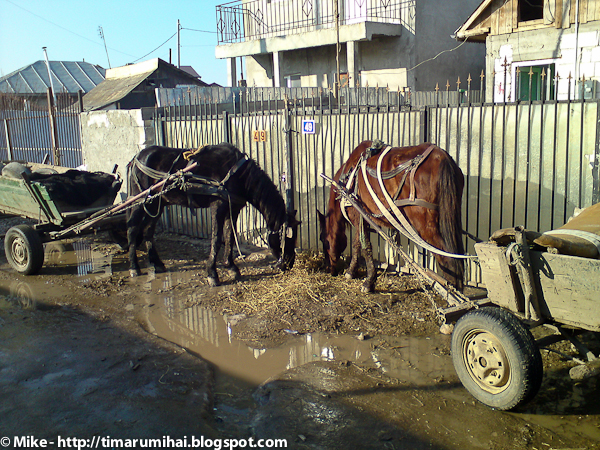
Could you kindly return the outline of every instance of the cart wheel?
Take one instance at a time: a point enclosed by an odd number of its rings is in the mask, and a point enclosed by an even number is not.
[[[506,410],[512,409],[532,399],[536,394],[541,384],[543,375],[543,365],[540,353],[531,334],[514,315],[505,310],[495,307],[485,307],[467,313],[457,323],[453,331],[451,348],[454,367],[464,387],[478,400],[484,404],[495,409]]]
[[[42,241],[38,233],[30,225],[19,225],[9,229],[4,239],[5,253],[7,259],[10,265],[18,272],[25,275],[29,275],[37,273],[42,267],[44,259],[44,250]]]

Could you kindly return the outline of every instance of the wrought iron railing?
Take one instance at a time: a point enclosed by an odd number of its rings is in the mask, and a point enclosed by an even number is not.
[[[339,16],[339,26],[362,22],[372,22],[401,24],[412,30],[414,17],[415,0],[248,0],[234,0],[236,1],[216,6],[216,15],[218,38],[218,44],[233,43],[283,35],[295,34],[323,29],[336,27],[336,17]]]

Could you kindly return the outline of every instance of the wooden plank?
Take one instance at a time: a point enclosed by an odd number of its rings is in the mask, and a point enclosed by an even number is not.
[[[5,177],[0,177],[0,211],[7,214],[16,215],[33,219],[37,219],[42,215],[39,205],[27,190],[23,180],[13,179]]]
[[[546,0],[544,5],[543,12],[543,16],[544,24],[547,25],[553,24],[555,19],[556,9],[556,1],[558,0]]]
[[[598,292],[600,285],[600,260],[538,252],[530,252],[531,262],[535,277],[538,281],[541,292],[540,306],[544,315],[548,315],[558,322],[594,331],[600,331],[600,299]]]
[[[477,19],[478,21],[485,10],[494,0],[484,0],[462,26],[459,32],[466,33],[469,31],[469,28]]]
[[[576,4],[577,0],[571,0],[570,5],[569,23],[572,24],[576,23],[575,22],[575,20]]]
[[[509,11],[508,6],[504,6],[502,7],[507,9],[507,10],[504,11],[505,15],[509,15],[510,12],[511,22],[511,29],[512,31],[516,31],[518,27],[519,22],[518,11],[518,0],[511,0],[510,5],[510,9]]]
[[[518,298],[516,287],[517,279],[516,275],[507,262],[505,254],[506,248],[497,246],[489,243],[477,243],[475,249],[479,260],[483,281],[488,292],[488,296],[493,303],[513,311],[523,312],[523,300]]]
[[[555,0],[556,2],[555,23],[555,27],[557,28],[561,28],[562,26],[563,10],[563,1],[565,0]]]
[[[588,0],[580,0],[579,11],[579,23],[587,23],[588,21],[588,9],[589,5]]]

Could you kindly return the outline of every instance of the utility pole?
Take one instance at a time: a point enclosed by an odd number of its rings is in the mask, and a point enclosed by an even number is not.
[[[49,63],[49,61],[47,53],[47,47],[42,47],[44,53],[46,65],[47,67],[48,77],[49,75],[50,88],[52,89],[52,93],[54,101],[54,104],[56,104],[56,96],[54,88],[53,83],[52,75]]]
[[[178,18],[177,25],[177,38],[178,54],[177,67],[180,68],[180,32],[181,28],[180,21]]]
[[[98,27],[98,32],[100,37],[103,41],[104,44],[107,57],[109,68],[111,68],[111,66],[108,52],[104,34],[101,26]]]
[[[339,0],[334,0],[334,4],[335,8],[334,12],[336,23],[336,76],[334,92],[336,98],[338,97],[338,93],[340,81],[340,66],[339,55],[340,51],[339,32],[339,5],[338,7]]]

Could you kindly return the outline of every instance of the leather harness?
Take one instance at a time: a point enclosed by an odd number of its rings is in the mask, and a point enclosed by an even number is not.
[[[243,155],[229,170],[226,175],[220,182],[207,177],[189,173],[184,174],[180,187],[189,197],[194,194],[199,195],[217,196],[226,201],[242,204],[247,202],[240,197],[230,194],[224,186],[227,181],[247,162],[248,158],[246,154]],[[133,160],[133,165],[141,172],[151,178],[161,180],[167,178],[173,173],[173,169],[182,158],[188,161],[188,165],[192,163],[191,157],[199,153],[203,146],[196,150],[192,150],[181,154],[173,161],[169,172],[164,172],[153,169],[142,163],[136,155]],[[137,177],[133,177],[136,184],[140,190],[143,190],[138,181]],[[191,199],[188,199],[191,205]]]
[[[379,209],[381,215],[370,214],[374,217],[385,217],[391,225],[409,239],[423,248],[439,255],[457,258],[470,258],[466,256],[446,252],[435,247],[425,241],[408,221],[399,207],[410,206],[419,206],[431,209],[438,209],[438,206],[424,200],[416,198],[416,189],[414,181],[416,170],[431,153],[436,146],[430,145],[423,153],[393,169],[385,172],[380,171],[383,159],[392,147],[388,146],[382,151],[378,158],[376,170],[367,167],[367,161],[372,155],[371,148],[361,155],[361,160],[352,170],[348,178],[344,181],[346,189],[352,193],[355,198],[359,197],[358,186],[356,179],[360,168],[363,179],[371,197]],[[384,185],[383,180],[399,174],[404,171],[404,176],[393,199]],[[374,191],[368,177],[377,179],[388,206],[387,208],[383,202]],[[351,223],[346,211],[346,207],[353,207],[352,203],[343,196],[339,203],[344,217]],[[408,177],[410,185],[410,194],[408,199],[397,199]],[[364,240],[361,226],[361,242]],[[356,184],[356,192],[352,189]]]
[[[356,184],[356,193],[358,196],[358,186],[356,180],[359,170],[364,161],[366,173],[371,177],[377,179],[380,183],[385,196],[389,196],[389,194],[383,185],[382,180],[391,179],[404,172],[403,176],[396,191],[393,196],[389,208],[383,208],[389,211],[393,209],[392,204],[397,207],[414,206],[421,206],[429,209],[438,210],[438,205],[416,198],[416,189],[414,181],[416,172],[421,163],[427,158],[435,147],[434,145],[430,145],[424,152],[388,171],[382,172],[374,168],[366,166],[366,161],[372,154],[370,150],[362,154],[361,161],[348,174],[343,182],[349,191],[353,191]],[[407,180],[409,178],[410,192],[409,198],[404,199],[397,199]],[[379,156],[378,161],[378,168],[380,169],[381,162],[387,153],[393,147],[387,146]],[[345,209],[351,205],[346,201],[342,201],[342,212],[349,222]],[[374,217],[381,217],[386,214],[381,210],[380,214],[373,214]],[[369,184],[368,180],[365,176],[365,184]]]

